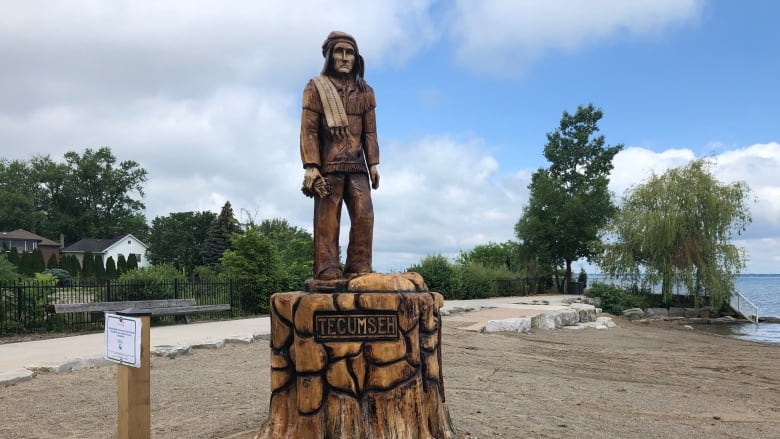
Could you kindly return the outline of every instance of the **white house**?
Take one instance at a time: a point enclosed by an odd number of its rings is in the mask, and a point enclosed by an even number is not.
[[[69,254],[74,255],[78,258],[79,262],[83,264],[83,258],[84,252],[89,251],[94,254],[101,255],[104,264],[110,256],[116,263],[120,254],[124,255],[126,260],[130,254],[135,254],[137,259],[139,268],[147,267],[150,265],[147,257],[147,252],[148,246],[131,234],[127,234],[119,237],[107,239],[93,239],[89,238],[80,240],[73,244],[62,249],[60,254],[65,255]]]

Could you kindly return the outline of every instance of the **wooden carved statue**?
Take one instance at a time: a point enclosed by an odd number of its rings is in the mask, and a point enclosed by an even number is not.
[[[305,291],[276,293],[271,298],[271,399],[268,417],[253,439],[455,439],[455,431],[445,404],[441,349],[441,319],[442,295],[428,290],[423,278],[417,273],[383,274],[372,273],[373,206],[370,192],[379,186],[379,154],[376,131],[374,93],[363,79],[364,63],[354,37],[342,32],[330,32],[322,47],[325,64],[321,75],[311,80],[304,90],[300,150],[305,173],[302,192],[314,198],[314,276],[306,281]],[[347,205],[351,226],[344,273],[339,264],[339,227],[342,203]]]
[[[300,139],[300,154],[305,172],[302,192],[314,198],[314,280],[329,281],[372,272],[373,209],[370,191],[379,187],[379,152],[376,129],[374,92],[364,79],[364,62],[354,38],[347,33],[334,31],[328,35],[322,46],[322,51],[325,61],[321,75],[311,80],[304,89]],[[346,204],[351,226],[344,274],[339,265],[339,231],[342,203]]]

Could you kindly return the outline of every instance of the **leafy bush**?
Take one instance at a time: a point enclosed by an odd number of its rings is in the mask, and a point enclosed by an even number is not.
[[[405,271],[410,272],[416,272],[422,276],[430,290],[442,293],[446,299],[454,299],[458,298],[455,289],[454,268],[448,259],[440,254],[436,255],[429,255],[423,258],[420,263],[410,267]]]
[[[465,299],[485,298],[512,295],[511,283],[501,282],[503,280],[509,279],[511,276],[507,269],[487,267],[479,263],[470,263],[470,264],[459,266],[455,273],[456,281],[456,289],[458,298]]]
[[[0,258],[0,282],[12,282],[17,280],[21,277],[17,271],[17,267],[8,259],[3,254]]]
[[[650,306],[653,298],[657,295],[650,294],[645,290],[640,290],[635,287],[629,289],[614,285],[594,282],[590,289],[586,290],[585,295],[588,297],[601,297],[601,308],[606,312],[617,315],[622,314],[623,310],[631,308],[646,308]]]
[[[74,285],[74,280],[68,271],[63,269],[54,268],[52,269],[48,269],[42,272],[42,274],[54,276],[57,280],[56,286],[63,286],[68,287]]]
[[[193,269],[192,275],[193,279],[204,281],[214,281],[219,280],[220,274],[214,267],[206,266],[198,266]]]
[[[119,277],[117,285],[114,292],[116,298],[110,298],[107,300],[143,300],[170,299],[174,298],[176,282],[184,282],[185,278],[181,272],[171,265],[167,264],[163,264],[144,268],[141,268],[126,272]]]
[[[43,286],[48,286],[53,287],[57,285],[59,279],[55,275],[46,273],[34,273],[34,280],[35,284]]]

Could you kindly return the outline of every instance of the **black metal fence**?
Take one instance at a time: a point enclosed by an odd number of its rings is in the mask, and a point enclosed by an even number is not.
[[[0,283],[0,336],[34,332],[55,331],[67,332],[101,328],[102,323],[89,313],[52,314],[49,305],[58,304],[161,299],[195,299],[197,305],[231,304],[231,311],[199,314],[193,317],[200,319],[223,319],[267,312],[268,302],[271,292],[264,292],[254,280],[238,279],[212,281],[192,280],[121,282],[115,280],[99,285],[54,286],[50,283],[31,281],[8,283]],[[157,323],[172,322],[175,317],[154,317]]]

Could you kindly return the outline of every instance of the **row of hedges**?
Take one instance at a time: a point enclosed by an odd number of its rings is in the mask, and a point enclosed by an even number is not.
[[[618,315],[622,314],[624,310],[632,308],[639,308],[643,309],[652,308],[668,308],[672,307],[689,308],[694,306],[694,300],[692,296],[679,295],[675,295],[671,297],[670,301],[665,302],[661,294],[655,294],[648,290],[642,289],[635,287],[623,287],[604,283],[596,282],[584,292],[587,297],[597,297],[601,298],[601,307],[603,311],[611,314]]]

